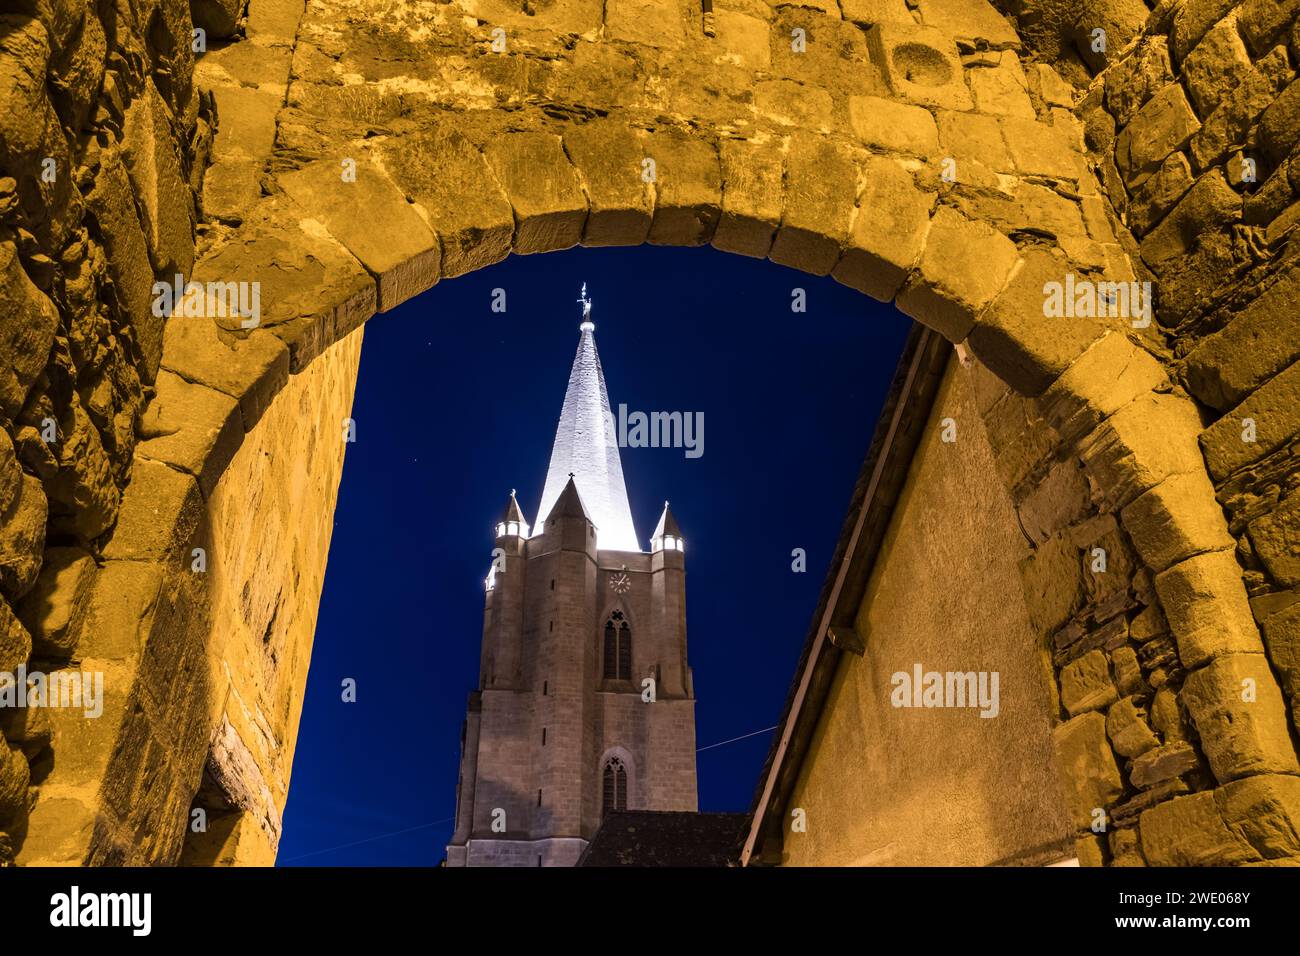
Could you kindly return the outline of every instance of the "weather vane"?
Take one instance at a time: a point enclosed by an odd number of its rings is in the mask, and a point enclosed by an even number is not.
[[[584,281],[578,302],[581,302],[583,307],[583,321],[580,326],[580,331],[594,331],[594,324],[590,319],[590,315],[592,302],[587,295],[586,283]]]

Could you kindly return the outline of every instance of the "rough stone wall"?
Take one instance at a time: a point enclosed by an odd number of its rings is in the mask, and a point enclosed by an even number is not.
[[[187,381],[186,414],[217,406],[237,426],[223,475],[206,494],[201,479],[152,459],[138,459],[115,532],[100,564],[77,569],[76,601],[65,634],[76,655],[64,668],[104,673],[104,715],[88,720],[76,709],[31,710],[52,750],[32,764],[39,787],[17,851],[20,865],[145,864],[192,862],[273,862],[285,800],[343,455],[342,422],[349,414],[360,348],[360,332],[333,346],[305,373],[293,379],[245,437],[238,402],[214,388]],[[208,832],[192,832],[193,808],[206,813]],[[185,320],[172,320],[168,334],[185,327]],[[196,548],[202,549],[204,565],[196,566]]]
[[[1058,733],[1083,798],[1139,814],[1087,861],[1238,862],[1294,856],[1300,796],[1282,686],[1294,696],[1294,613],[1288,581],[1295,316],[1287,312],[1294,121],[1295,3],[1164,2],[1138,31],[1120,3],[1103,6],[1126,33],[1084,75],[1023,57],[1016,29],[983,0],[719,0],[708,35],[701,11],[684,0],[566,0],[526,4],[252,0],[245,20],[233,0],[196,1],[192,19],[211,33],[191,76],[185,5],[143,2],[109,10],[43,2],[0,28],[0,73],[7,109],[0,126],[2,405],[0,563],[5,666],[28,657],[128,660],[129,650],[68,647],[99,595],[118,594],[115,626],[157,648],[130,694],[152,694],[168,732],[166,772],[184,777],[203,763],[210,741],[172,716],[199,614],[180,614],[186,592],[125,579],[186,561],[207,500],[244,438],[289,379],[363,322],[438,281],[517,254],[588,244],[709,244],[835,278],[898,307],[966,348],[1009,393],[981,406],[1020,511],[1042,510],[1041,542],[1022,574],[1053,583],[1100,539],[1137,556],[1125,592],[1042,589],[1060,625],[1060,681],[1092,688]],[[98,819],[135,822],[145,857],[154,852],[162,792],[109,765],[127,740],[100,729],[60,757],[83,773],[61,799],[110,807],[47,817],[71,821],[47,858],[85,858]],[[227,317],[190,340],[152,316],[148,285],[178,268],[200,281],[261,283],[261,327],[251,333]],[[1157,323],[1044,319],[1042,287],[1069,274],[1122,282],[1137,271],[1159,277]],[[0,777],[0,829],[21,833],[30,776],[48,737],[38,720],[7,714]],[[1172,693],[1198,765],[1153,782],[1124,754],[1141,718],[1160,744],[1160,774],[1189,760],[1168,709]],[[1147,684],[1099,735],[1103,682],[1097,649],[1117,690],[1132,687],[1130,649]],[[1257,183],[1232,172],[1235,149],[1256,152]],[[1270,669],[1243,582],[1242,563],[1269,643]],[[1232,443],[1244,417],[1255,421],[1257,441]],[[1081,461],[1091,500],[1074,510]],[[59,441],[41,440],[43,419],[55,418]],[[1014,10],[1023,31],[1035,12],[1027,2]],[[147,623],[129,603],[149,591]],[[66,175],[39,178],[45,155]],[[1236,690],[1249,677],[1258,693],[1248,704]],[[163,640],[168,613],[188,622]]]
[[[1188,0],[1158,5],[1138,36],[1093,82],[1078,107],[1088,146],[1121,237],[1141,273],[1156,289],[1161,336],[1153,340],[1179,385],[1198,403],[1199,442],[1218,501],[1228,516],[1228,535],[1218,529],[1217,515],[1206,510],[1195,568],[1156,575],[1156,589],[1170,601],[1202,593],[1219,607],[1213,624],[1208,616],[1195,625],[1231,635],[1232,654],[1203,667],[1206,654],[1174,646],[1156,615],[1134,618],[1130,632],[1142,661],[1161,659],[1161,678],[1147,705],[1146,721],[1123,733],[1143,737],[1153,728],[1170,748],[1171,696],[1197,713],[1191,723],[1230,725],[1242,717],[1242,682],[1261,672],[1265,650],[1290,711],[1292,749],[1300,715],[1300,628],[1296,627],[1300,558],[1300,457],[1300,403],[1296,402],[1300,370],[1300,327],[1295,310],[1300,284],[1293,239],[1300,214],[1300,87],[1295,81],[1300,57],[1300,5],[1290,0]],[[1248,833],[1243,846],[1238,796],[1248,785],[1242,782],[1220,789],[1217,803],[1183,801],[1166,816],[1152,818],[1152,841],[1170,844],[1153,850],[1161,862],[1237,861],[1270,854],[1269,840]],[[1286,728],[1270,720],[1271,757],[1208,748],[1209,765],[1220,783],[1270,770],[1294,773]],[[1179,829],[1211,807],[1228,826],[1190,842]],[[1208,583],[1241,569],[1246,592]],[[1279,777],[1265,803],[1275,803],[1295,784]],[[1210,697],[1231,693],[1238,701],[1208,707]],[[1271,680],[1259,699],[1278,699]],[[1159,748],[1136,759],[1161,760]],[[1245,638],[1259,625],[1264,641]],[[1154,512],[1131,520],[1159,520]]]
[[[154,277],[191,270],[204,153],[211,138],[212,106],[192,82],[193,58],[190,13],[186,0],[122,3],[15,0],[0,17],[0,669],[11,674],[20,663],[55,671],[80,653],[70,640],[68,620],[120,514],[122,492],[132,478],[143,408],[152,395],[162,352],[163,320],[150,309]],[[10,709],[3,714],[5,746],[0,754],[0,863],[12,857],[33,794],[25,793],[29,762],[47,761],[48,727],[41,718]]]

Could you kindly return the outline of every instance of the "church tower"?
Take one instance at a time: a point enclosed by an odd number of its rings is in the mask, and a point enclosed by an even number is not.
[[[612,413],[595,343],[591,307],[584,284],[579,342],[562,408],[536,524],[530,528],[513,492],[495,525],[493,560],[486,584],[479,686],[470,696],[463,731],[455,829],[446,853],[448,866],[573,866],[609,809],[697,811],[693,686],[686,651],[684,542],[667,502],[647,551],[642,551],[629,508]]]

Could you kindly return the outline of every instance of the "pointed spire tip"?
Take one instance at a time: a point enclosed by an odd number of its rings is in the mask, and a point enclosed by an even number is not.
[[[579,301],[583,307],[583,320],[580,326],[580,331],[585,332],[593,332],[595,327],[593,322],[590,319],[590,315],[592,303],[587,294],[586,284],[584,281],[581,291]]]

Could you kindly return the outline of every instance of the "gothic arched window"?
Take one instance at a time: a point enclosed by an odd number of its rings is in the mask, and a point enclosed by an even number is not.
[[[619,757],[611,757],[606,763],[603,770],[603,781],[602,818],[612,810],[627,810],[627,771]]]
[[[631,638],[629,625],[620,611],[615,611],[605,625],[603,651],[603,675],[605,679],[631,680]]]

